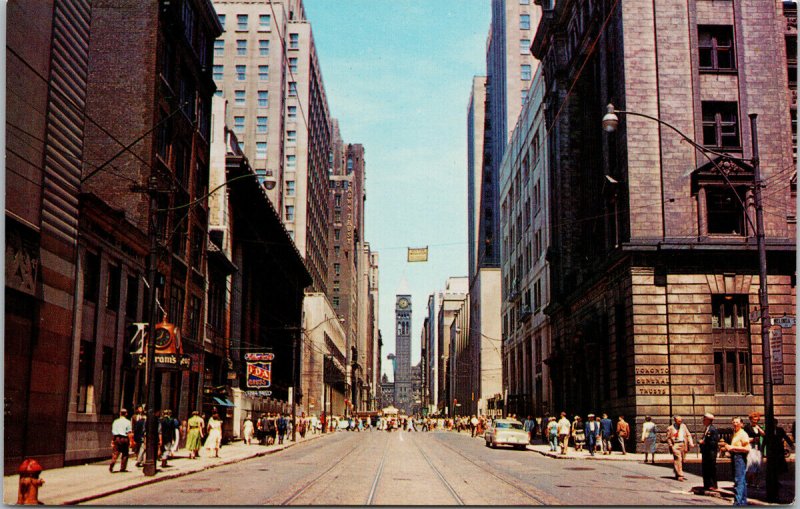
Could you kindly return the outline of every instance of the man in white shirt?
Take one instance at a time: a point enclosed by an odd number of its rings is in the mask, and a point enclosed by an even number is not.
[[[112,460],[109,468],[109,472],[113,473],[114,466],[119,455],[122,455],[120,468],[120,472],[127,472],[127,465],[129,453],[129,447],[133,433],[131,421],[127,417],[127,410],[123,407],[120,411],[120,416],[112,422]]]
[[[682,416],[674,416],[674,424],[667,429],[667,442],[673,455],[674,461],[674,469],[676,480],[682,481],[686,480],[684,476],[682,467],[686,454],[694,445],[692,436],[685,424],[682,424]]]
[[[571,425],[570,421],[566,417],[566,412],[561,412],[561,417],[557,424],[557,428],[559,441],[561,445],[561,454],[566,456],[568,448],[568,442],[571,430]]]

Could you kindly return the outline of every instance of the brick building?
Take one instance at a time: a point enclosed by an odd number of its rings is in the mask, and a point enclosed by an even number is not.
[[[545,312],[551,317],[553,349],[548,359],[553,390],[552,410],[585,414],[591,411],[627,416],[639,426],[648,413],[662,426],[671,415],[713,412],[721,422],[763,407],[763,382],[760,325],[748,318],[758,307],[758,262],[752,226],[752,167],[711,154],[711,158],[722,167],[747,206],[741,205],[714,164],[668,128],[647,119],[623,114],[616,133],[604,133],[600,127],[606,104],[660,118],[708,148],[737,157],[753,156],[747,113],[758,113],[769,274],[770,315],[790,314],[795,306],[795,192],[788,64],[787,41],[796,36],[796,16],[780,2],[713,1],[635,2],[565,0],[547,4],[531,48],[544,67],[551,223],[550,247],[545,255],[551,267],[551,302]],[[795,414],[795,331],[783,328],[785,384],[774,386],[776,417],[791,420]]]

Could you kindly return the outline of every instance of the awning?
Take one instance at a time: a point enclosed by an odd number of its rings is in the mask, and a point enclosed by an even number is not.
[[[213,397],[213,398],[216,402],[222,406],[230,407],[234,407],[235,406],[231,401],[226,398]]]

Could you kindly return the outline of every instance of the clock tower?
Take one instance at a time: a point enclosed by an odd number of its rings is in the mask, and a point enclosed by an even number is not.
[[[413,405],[413,398],[411,374],[411,315],[412,311],[411,296],[406,294],[397,294],[396,299],[396,349],[395,390],[395,403],[398,409],[406,412],[410,411]]]

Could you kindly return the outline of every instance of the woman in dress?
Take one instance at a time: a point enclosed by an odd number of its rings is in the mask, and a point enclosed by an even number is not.
[[[189,459],[196,459],[202,444],[202,439],[204,435],[204,430],[205,424],[203,418],[199,416],[199,411],[193,411],[191,416],[187,421],[188,431],[186,437],[186,447],[189,451]]]
[[[246,445],[251,445],[254,432],[254,426],[252,421],[249,415],[245,419],[243,426],[243,438]]]
[[[654,457],[656,449],[657,431],[656,424],[652,422],[650,416],[646,416],[643,426],[642,435],[641,439],[644,444],[644,452],[645,458],[644,462],[647,463],[648,454],[651,454],[651,463],[654,464]]]
[[[222,422],[219,418],[218,413],[214,413],[208,423],[208,436],[205,443],[205,448],[209,450],[209,455],[212,449],[214,452],[214,457],[219,457],[219,451],[222,435],[221,436]]]
[[[576,416],[573,422],[571,431],[576,451],[582,451],[585,441],[585,434],[584,425],[580,416]]]

